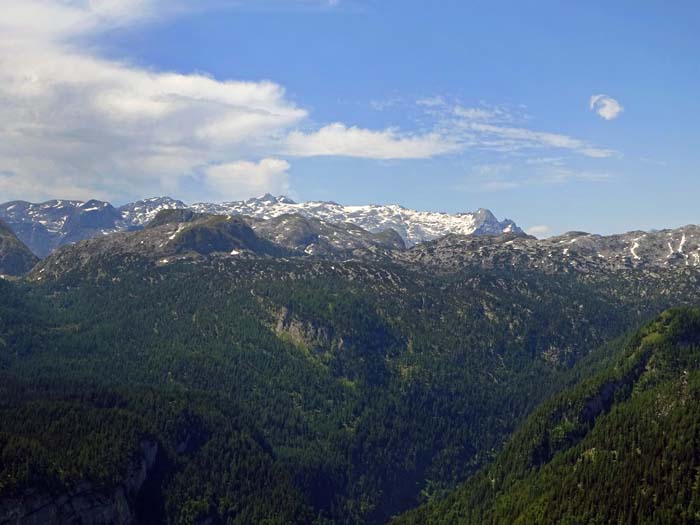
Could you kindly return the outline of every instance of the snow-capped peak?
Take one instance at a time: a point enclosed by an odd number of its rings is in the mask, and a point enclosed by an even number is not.
[[[122,206],[119,210],[130,228],[144,226],[154,218],[161,210],[172,209],[182,209],[187,208],[187,205],[181,201],[173,199],[169,197],[157,197],[145,199]]]
[[[488,210],[480,209],[475,212],[454,214],[413,210],[397,205],[365,205],[345,206],[334,202],[316,201],[297,203],[286,196],[275,196],[269,193],[259,197],[237,202],[188,204],[168,197],[154,197],[127,204],[117,209],[107,202],[92,200],[85,202],[79,201],[57,200],[36,204],[20,201],[11,202],[0,205],[0,216],[16,229],[22,231],[23,239],[38,255],[45,256],[59,246],[95,236],[141,228],[153,220],[160,211],[171,209],[189,209],[195,212],[222,215],[243,215],[261,219],[268,219],[287,214],[295,214],[332,223],[351,223],[372,233],[380,233],[393,228],[409,247],[418,243],[435,239],[449,234],[480,235],[523,232],[511,220],[500,221]]]
[[[521,229],[511,221],[500,222],[489,210],[481,209],[476,212],[453,214],[438,212],[415,211],[399,205],[366,205],[344,206],[334,202],[322,201],[313,201],[298,203],[284,196],[276,197],[270,194],[238,202],[229,202],[221,204],[201,203],[190,206],[193,210],[202,213],[230,214],[245,215],[263,219],[275,217],[285,214],[298,214],[332,223],[352,223],[375,234],[392,228],[399,233],[408,246],[441,237],[448,234],[460,234],[464,235],[477,234],[522,233]]]

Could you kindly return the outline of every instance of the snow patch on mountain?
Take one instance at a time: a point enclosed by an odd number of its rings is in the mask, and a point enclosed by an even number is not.
[[[489,210],[481,209],[475,212],[453,214],[413,210],[397,205],[374,205],[344,206],[334,202],[317,201],[297,203],[286,197],[267,194],[260,197],[237,202],[188,204],[168,197],[149,198],[115,208],[110,203],[94,200],[88,201],[54,200],[38,204],[21,201],[10,202],[0,205],[0,216],[37,255],[44,257],[60,246],[101,235],[144,228],[161,210],[178,209],[189,209],[195,212],[222,215],[242,215],[265,220],[289,214],[297,214],[310,219],[316,219],[332,224],[349,223],[372,233],[380,233],[393,229],[401,236],[408,247],[450,234],[469,235],[495,235],[503,233],[522,233],[521,229],[511,220],[499,221]]]
[[[262,219],[267,219],[287,214],[296,214],[332,223],[351,223],[373,233],[379,233],[393,228],[403,239],[408,247],[419,243],[436,239],[449,234],[470,235],[480,235],[523,232],[512,220],[499,221],[489,210],[480,209],[476,212],[453,214],[412,210],[399,205],[373,205],[345,206],[334,202],[322,201],[314,201],[298,203],[284,196],[277,197],[267,194],[260,197],[237,202],[231,202],[218,204],[200,203],[190,206],[191,210],[202,213],[244,215]]]
[[[124,219],[130,227],[140,227],[144,226],[152,220],[161,210],[176,209],[186,209],[187,205],[181,201],[165,197],[156,197],[142,200],[122,206],[119,209]]]

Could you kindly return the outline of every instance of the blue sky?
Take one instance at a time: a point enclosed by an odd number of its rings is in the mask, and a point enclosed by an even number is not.
[[[6,0],[0,58],[11,65],[1,75],[0,138],[0,202],[10,198],[95,197],[121,202],[163,193],[185,200],[236,200],[269,190],[303,200],[328,199],[348,204],[396,202],[412,208],[455,212],[487,207],[542,236],[575,229],[605,233],[698,223],[700,89],[700,7],[697,2],[607,1],[566,2],[558,1],[265,0],[182,3],[152,0]]]

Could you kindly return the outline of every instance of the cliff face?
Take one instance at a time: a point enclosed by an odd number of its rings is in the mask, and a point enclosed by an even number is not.
[[[141,445],[142,453],[139,459],[134,462],[122,483],[116,487],[108,490],[98,488],[89,482],[81,482],[66,492],[57,494],[28,490],[21,496],[0,501],[0,525],[72,525],[76,524],[87,525],[131,525],[137,522],[135,507],[138,496],[156,462],[158,451],[158,444],[152,441],[143,441]]]

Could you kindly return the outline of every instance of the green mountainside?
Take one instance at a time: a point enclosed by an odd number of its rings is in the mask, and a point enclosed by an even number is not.
[[[0,275],[9,275],[14,276],[21,275],[27,272],[38,262],[38,258],[23,244],[2,220],[0,220]]]
[[[614,364],[605,371],[580,383],[545,402],[530,416],[491,465],[478,473],[448,498],[412,512],[392,523],[398,524],[644,524],[697,523],[700,519],[700,317],[698,309],[670,310],[637,332],[616,354]]]
[[[615,340],[672,305],[700,305],[700,276],[693,268],[553,272],[528,265],[508,269],[452,265],[437,272],[426,270],[429,254],[413,265],[410,258],[394,261],[382,255],[344,260],[304,257],[260,237],[242,221],[196,216],[165,217],[142,231],[109,235],[60,249],[19,282],[0,281],[0,523],[47,508],[88,521],[76,508],[98,508],[115,523],[380,524],[422,503],[421,512],[441,513],[454,488],[490,464],[515,430],[537,406],[581,382],[615,369]],[[559,448],[542,448],[538,461],[546,465]],[[584,423],[576,424],[557,446],[583,433]]]

